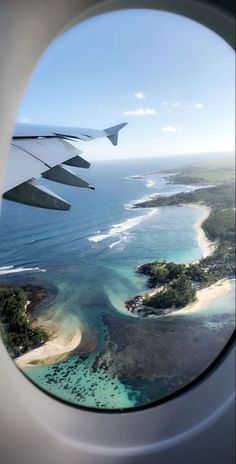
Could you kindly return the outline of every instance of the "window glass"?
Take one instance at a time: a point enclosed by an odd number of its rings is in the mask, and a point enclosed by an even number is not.
[[[121,410],[148,405],[167,398],[198,378],[214,361],[228,342],[234,330],[234,233],[234,52],[221,38],[196,22],[174,14],[149,10],[128,10],[97,16],[71,29],[50,46],[35,70],[19,112],[15,134],[22,136],[12,140],[7,177],[17,170],[10,156],[18,156],[17,190],[8,190],[2,203],[0,231],[0,327],[3,340],[15,363],[29,379],[44,390],[74,405],[98,409]],[[41,176],[37,184],[52,190],[60,199],[48,198],[47,193],[35,192],[35,182],[22,186],[28,179]],[[91,164],[90,169],[62,164],[78,154]],[[79,177],[79,187],[95,186],[95,191],[64,184],[74,173]],[[109,127],[108,132],[94,132],[87,128],[102,130]],[[64,210],[48,209],[52,203]],[[114,146],[119,128],[118,146]],[[126,121],[126,126],[113,129]]]

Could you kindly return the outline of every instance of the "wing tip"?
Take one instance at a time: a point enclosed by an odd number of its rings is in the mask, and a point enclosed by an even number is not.
[[[113,126],[104,130],[105,133],[107,138],[109,139],[114,146],[117,146],[118,142],[118,134],[120,130],[128,124],[129,123],[125,122],[118,125],[114,126]]]

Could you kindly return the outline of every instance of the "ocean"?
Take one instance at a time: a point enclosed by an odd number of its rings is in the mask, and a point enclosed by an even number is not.
[[[230,290],[210,302],[197,313],[167,317],[136,318],[125,310],[124,301],[147,290],[147,279],[134,272],[138,265],[155,260],[164,260],[185,263],[195,261],[203,255],[199,247],[194,225],[203,215],[202,209],[178,206],[148,209],[132,209],[132,205],[139,200],[158,194],[168,195],[183,191],[188,192],[196,189],[195,185],[173,185],[168,183],[162,171],[174,169],[199,161],[199,156],[175,156],[142,159],[103,161],[92,162],[90,170],[77,170],[81,176],[95,186],[96,190],[78,189],[44,181],[44,184],[71,203],[71,210],[67,212],[45,210],[2,201],[0,232],[0,283],[19,285],[29,283],[46,287],[55,296],[42,302],[37,311],[41,315],[59,322],[65,330],[76,325],[82,329],[82,343],[69,359],[50,366],[35,366],[24,369],[24,373],[43,389],[71,403],[84,407],[114,410],[120,410],[146,405],[165,398],[197,378],[213,361],[223,348],[232,333],[234,326],[234,282],[232,281]],[[206,155],[201,155],[200,160],[206,159]],[[207,157],[214,159],[214,154]]]

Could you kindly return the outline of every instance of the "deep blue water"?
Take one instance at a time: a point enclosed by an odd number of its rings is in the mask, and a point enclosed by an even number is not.
[[[181,262],[189,262],[201,258],[202,252],[198,244],[194,225],[203,215],[202,209],[187,207],[172,207],[153,209],[130,209],[133,202],[154,194],[170,194],[182,191],[191,191],[195,186],[169,185],[162,175],[151,172],[179,167],[197,160],[177,156],[170,158],[154,158],[150,159],[103,162],[93,162],[89,170],[81,170],[80,175],[96,187],[95,191],[76,189],[43,181],[47,186],[71,203],[71,210],[67,212],[43,210],[3,201],[0,230],[0,282],[21,283],[29,282],[42,285],[57,287],[58,293],[52,304],[40,306],[41,314],[59,321],[65,330],[72,325],[81,325],[84,334],[91,334],[96,341],[93,347],[75,354],[68,360],[52,366],[26,368],[25,372],[42,387],[67,400],[81,405],[106,408],[125,408],[139,405],[161,398],[196,376],[210,363],[210,359],[205,359],[202,365],[197,364],[194,373],[179,370],[168,383],[167,374],[157,378],[154,373],[144,374],[140,366],[140,376],[136,372],[134,380],[117,367],[121,358],[126,359],[125,349],[130,350],[130,358],[132,363],[132,345],[138,332],[144,350],[150,355],[150,342],[145,349],[146,331],[153,332],[158,320],[144,322],[126,314],[124,310],[124,301],[146,289],[146,279],[134,273],[137,265],[154,259]],[[219,297],[216,307],[212,301],[197,317],[178,318],[178,328],[174,317],[164,324],[170,330],[176,330],[175,338],[181,335],[185,323],[187,329],[191,319],[197,335],[202,328],[212,332],[221,331],[221,348],[232,330],[233,324],[232,290],[222,297],[222,306]],[[99,355],[107,353],[106,367],[99,365]],[[114,334],[114,322],[123,329],[117,340]],[[212,337],[212,353],[217,354],[220,345],[215,345]],[[128,341],[123,340],[125,330],[130,330],[131,336]],[[189,359],[190,364],[193,347],[191,345]],[[132,176],[147,174],[141,179]]]

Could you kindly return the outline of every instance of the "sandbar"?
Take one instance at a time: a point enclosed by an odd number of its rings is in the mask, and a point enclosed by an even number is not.
[[[20,356],[14,360],[17,366],[22,369],[32,366],[49,365],[66,359],[70,353],[76,349],[80,344],[82,337],[81,327],[77,326],[73,327],[64,327],[58,322],[47,320],[42,321],[40,324],[37,320],[37,326],[43,328],[50,335],[51,339],[43,345],[28,352]]]

